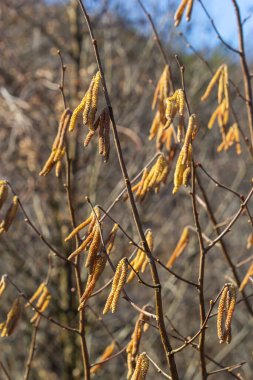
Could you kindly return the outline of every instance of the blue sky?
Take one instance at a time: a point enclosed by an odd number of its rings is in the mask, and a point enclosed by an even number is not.
[[[207,18],[198,1],[199,0],[195,0],[193,9],[192,22],[188,23],[183,19],[178,29],[186,32],[190,41],[196,49],[209,48],[213,48],[219,46],[220,42],[217,38],[211,26],[210,22]],[[237,47],[237,28],[235,14],[231,0],[202,0],[211,16],[213,18],[218,29],[223,38],[234,47]],[[177,7],[181,0],[142,0],[145,6],[153,17],[159,33],[165,38],[169,34],[174,14]],[[136,20],[139,22],[142,18],[143,23],[138,26],[141,33],[150,33],[150,27],[141,10],[137,0],[108,0],[111,10],[116,10],[125,18],[134,25]],[[237,0],[241,13],[242,19],[249,18],[244,25],[244,32],[246,49],[249,55],[253,56],[252,40],[253,38],[253,0]],[[101,0],[83,0],[90,14],[97,8],[101,8],[104,2]],[[69,0],[45,0],[49,2],[58,2],[67,3]]]

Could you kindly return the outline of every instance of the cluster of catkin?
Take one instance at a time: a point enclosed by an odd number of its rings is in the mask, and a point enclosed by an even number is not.
[[[115,341],[112,341],[105,349],[101,356],[98,358],[98,362],[102,362],[110,357],[113,353],[115,349]],[[91,374],[95,374],[101,367],[102,364],[97,364],[92,367],[90,372]]]
[[[127,351],[127,360],[128,370],[127,379],[130,379],[133,374],[134,370],[135,369],[138,356],[139,348],[143,332],[147,331],[149,325],[145,322],[149,319],[142,311],[139,316],[135,324],[134,330],[130,341],[127,346],[126,353]],[[149,306],[145,306],[143,310],[147,310]]]
[[[138,249],[136,253],[135,257],[130,263],[130,267],[134,268],[132,269],[131,269],[130,273],[127,279],[127,283],[131,282],[134,278],[136,274],[137,271],[137,274],[140,270],[143,274],[148,264],[149,260],[144,250]],[[145,235],[146,237],[147,243],[151,252],[152,252],[153,248],[153,235],[151,229],[147,230]]]
[[[80,300],[79,310],[81,310],[85,306],[87,301],[91,295],[94,289],[99,278],[104,270],[106,263],[107,259],[106,255],[99,255],[97,256],[96,256],[92,270],[88,277],[85,290]],[[109,255],[113,247],[116,235],[118,229],[118,225],[116,224],[115,224],[112,229],[107,239],[106,244],[106,253]]]
[[[8,231],[17,213],[19,204],[18,198],[17,196],[13,196],[12,202],[8,209],[7,210],[4,218],[0,223],[0,234],[4,233]],[[0,210],[6,201],[8,196],[8,186],[7,181],[1,179],[0,184]]]
[[[110,309],[112,313],[115,313],[118,303],[121,291],[123,288],[126,282],[128,271],[128,262],[126,258],[122,258],[119,262],[116,269],[113,280],[111,291],[108,297],[105,305],[103,310],[103,314],[107,314]]]
[[[228,148],[235,144],[236,151],[237,155],[240,155],[241,153],[241,146],[240,142],[239,131],[237,123],[234,123],[229,129],[226,135],[225,136],[225,141],[222,141],[220,145],[218,146],[217,151],[217,152],[226,151],[228,150]]]
[[[153,166],[150,171],[146,168],[144,169],[142,177],[140,181],[136,185],[132,187],[132,191],[135,192],[136,200],[143,201],[148,192],[149,192],[153,189],[157,192],[159,192],[161,185],[165,184],[169,171],[169,167],[168,162],[165,157],[164,154],[160,154],[156,162]]]
[[[56,177],[59,177],[62,165],[62,161],[66,151],[65,142],[65,137],[70,121],[71,116],[71,112],[69,108],[65,109],[67,110],[64,110],[61,116],[58,128],[57,134],[54,141],[52,146],[51,153],[43,168],[39,174],[41,176],[46,176],[52,169],[55,165],[55,173]]]
[[[156,146],[159,151],[164,145],[167,151],[169,151],[171,147],[172,143],[172,138],[173,128],[167,128],[166,123],[167,123],[165,111],[166,111],[166,100],[170,94],[170,80],[171,82],[170,74],[170,70],[168,65],[166,65],[158,82],[155,90],[152,105],[152,110],[157,109],[150,129],[149,140],[153,140],[156,136]]]
[[[149,365],[149,360],[146,353],[144,352],[139,355],[135,369],[133,374],[131,378],[131,380],[145,380],[148,371]]]
[[[174,174],[174,183],[173,194],[175,194],[179,189],[181,185],[187,186],[189,178],[191,173],[192,155],[192,143],[195,138],[198,129],[198,125],[197,118],[196,114],[192,114],[189,119],[188,127],[186,133],[183,145],[180,152],[177,162]]]
[[[98,146],[99,154],[103,156],[104,158],[104,162],[107,162],[109,158],[110,150],[110,117],[108,107],[105,107],[97,119],[94,125],[94,129],[90,130],[89,131],[85,139],[84,144],[85,147],[88,146],[90,142],[95,134],[95,132],[98,128]]]
[[[93,78],[88,89],[79,105],[74,110],[70,121],[69,130],[71,133],[75,128],[77,120],[80,113],[84,114],[83,115],[83,125],[88,126],[89,130],[94,130],[94,123],[97,110],[98,98],[98,94],[101,77],[100,72],[97,72]]]
[[[99,116],[95,122],[95,119],[97,110],[98,100],[98,94],[101,77],[100,72],[97,72],[93,78],[90,84],[89,88],[79,105],[74,110],[70,121],[69,130],[71,133],[75,128],[76,123],[79,115],[82,111],[83,117],[83,125],[88,127],[89,131],[84,141],[84,146],[87,147],[91,141],[94,136],[97,129],[98,129],[98,146],[99,154],[104,157],[104,162],[108,162],[110,151],[110,116],[108,107],[104,108]]]
[[[34,315],[29,322],[34,323],[40,318],[40,314],[46,310],[51,300],[51,296],[46,284],[47,283],[42,282],[35,292],[26,304],[25,307],[31,307],[33,303],[37,300],[37,302],[35,306],[36,307],[36,311]]]
[[[227,283],[229,284],[225,284],[224,288],[221,295],[218,308],[217,321],[217,333],[220,343],[226,342],[228,345],[231,341],[232,336],[231,329],[232,318],[234,311],[236,303],[236,290],[233,284]]]
[[[191,18],[191,16],[193,5],[193,1],[195,0],[182,0],[179,6],[176,11],[175,15],[174,16],[174,25],[177,26],[180,24],[182,17],[186,7],[187,7],[186,12],[186,18],[187,22],[189,22]]]
[[[213,76],[207,87],[205,92],[201,98],[202,101],[205,101],[210,95],[214,87],[218,84],[217,99],[218,105],[211,117],[208,123],[208,128],[211,129],[217,119],[219,125],[223,143],[226,150],[228,147],[226,136],[226,128],[229,121],[229,87],[228,72],[228,68],[225,63],[218,68],[216,72]]]
[[[1,337],[5,337],[9,336],[14,332],[20,318],[21,314],[21,303],[19,298],[17,298],[12,305],[12,306],[8,313],[5,321],[1,323],[0,324]]]
[[[72,260],[76,257],[83,251],[89,249],[85,264],[85,268],[89,268],[89,273],[92,273],[93,266],[95,262],[96,257],[100,249],[101,241],[100,230],[102,227],[100,226],[98,221],[100,217],[100,212],[98,207],[95,207],[88,218],[74,229],[65,239],[65,242],[69,241],[77,235],[79,231],[88,226],[88,230],[86,236],[78,248],[73,252],[69,255],[68,260]]]
[[[171,268],[178,257],[183,253],[189,242],[189,231],[188,227],[185,227],[177,244],[166,265],[169,269]]]

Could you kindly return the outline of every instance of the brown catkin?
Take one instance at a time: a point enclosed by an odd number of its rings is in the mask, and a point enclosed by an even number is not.
[[[16,196],[14,196],[12,200],[12,204],[11,205],[7,211],[4,219],[1,223],[0,228],[3,232],[7,232],[9,229],[17,213],[19,204],[18,197]]]
[[[99,250],[101,240],[100,233],[100,228],[97,223],[94,230],[95,230],[93,238],[91,243],[89,249],[88,255],[85,263],[85,267],[88,268],[89,268],[90,273],[92,271],[93,265],[95,261],[96,256]]]
[[[103,154],[104,158],[104,162],[107,162],[109,158],[110,152],[110,116],[107,108],[105,116],[104,134],[104,150]]]
[[[85,305],[88,299],[92,293],[95,287],[97,281],[104,270],[106,263],[107,259],[105,255],[101,256],[97,256],[94,263],[91,274],[89,276],[87,281],[86,288],[80,300],[79,310],[83,308]]]
[[[0,210],[7,199],[8,195],[8,190],[7,181],[3,180],[0,180]]]
[[[93,130],[89,130],[89,131],[84,141],[84,147],[87,147],[92,139],[95,133]]]

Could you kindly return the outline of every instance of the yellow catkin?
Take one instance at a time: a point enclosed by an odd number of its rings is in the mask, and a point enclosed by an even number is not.
[[[211,116],[211,118],[209,120],[208,125],[208,129],[212,129],[213,126],[220,113],[221,108],[220,105],[219,105],[215,110]]]
[[[231,285],[229,288],[229,301],[226,306],[226,315],[225,328],[226,334],[225,332],[226,338],[226,342],[229,344],[231,340],[231,327],[233,314],[235,309],[236,301],[236,291],[235,287],[231,284]]]
[[[178,108],[178,112],[180,116],[183,116],[185,107],[185,100],[184,91],[182,89],[178,89],[180,90],[177,90],[177,98]]]
[[[106,347],[104,351],[100,357],[99,356],[98,362],[108,359],[113,353],[115,349],[115,341],[112,341],[112,343]],[[100,369],[101,365],[102,364],[98,364],[94,366],[91,369],[90,373],[93,374],[97,372]]]
[[[95,232],[95,230],[94,230],[88,234],[88,235],[78,248],[69,255],[68,258],[69,261],[76,257],[77,256],[88,247],[91,242],[92,242]]]
[[[26,304],[25,306],[26,308],[30,306],[31,306],[31,305],[41,294],[46,286],[46,285],[43,281],[39,286],[35,292]]]
[[[178,157],[174,174],[174,187],[172,193],[175,194],[179,189],[179,188],[182,184],[183,178],[184,166],[182,162],[183,160],[183,158],[184,152],[182,148]]]
[[[95,224],[96,226],[97,220],[98,219],[99,221],[100,217],[100,210],[96,205],[94,208],[94,213],[93,210],[91,214],[92,216],[92,221],[91,221],[88,229],[88,233],[91,233],[94,228]],[[95,211],[96,217],[94,214]]]
[[[131,380],[145,380],[148,371],[149,365],[149,360],[145,352],[144,352],[139,355],[134,373],[133,374]]]
[[[100,118],[99,129],[99,135],[98,146],[99,154],[102,155],[103,155],[105,147],[104,129],[104,122],[105,116],[103,111]]]
[[[161,76],[160,76],[159,80],[155,89],[152,105],[152,110],[154,110],[158,102],[158,101],[162,102],[166,99],[165,98],[169,96],[169,89],[170,73],[168,65],[166,65],[163,71]]]
[[[1,336],[4,337],[10,336],[14,332],[20,317],[21,313],[21,305],[20,300],[18,297],[14,302],[10,310],[7,315],[6,321],[3,323],[2,327],[2,331]]]
[[[11,205],[7,211],[4,220],[1,222],[0,227],[0,231],[7,232],[9,229],[17,213],[19,204],[17,195],[16,197],[15,195],[12,200],[12,204]]]
[[[94,85],[94,76],[91,82],[88,90],[86,94],[86,98],[85,105],[83,109],[83,125],[87,125],[88,123],[89,112],[90,112],[92,104],[92,93]]]
[[[234,311],[236,303],[236,292],[235,287],[231,284],[226,284],[222,292],[218,308],[217,321],[217,333],[220,343],[226,342],[230,344],[231,338],[231,328],[232,318]]]
[[[218,81],[223,70],[224,66],[225,65],[221,65],[217,70],[215,74],[213,76],[207,87],[206,91],[205,92],[201,98],[201,101],[203,101],[207,99],[211,93],[215,85]]]
[[[62,167],[62,163],[63,162],[59,161],[56,163],[55,170],[55,175],[58,179],[60,176],[60,175]]]
[[[79,105],[76,107],[72,114],[71,119],[69,125],[69,132],[72,132],[75,128],[76,122],[79,115],[84,109],[86,103],[87,93],[86,93],[83,98]]]
[[[127,279],[127,283],[131,282],[134,278],[136,274],[135,275],[135,271],[138,272],[141,270],[142,274],[144,272],[149,261],[148,257],[144,251],[140,249],[138,249],[136,253],[135,257],[130,263],[134,270],[131,269],[130,273]],[[148,229],[145,233],[145,235],[147,242],[149,248],[152,253],[153,250],[153,244],[154,246],[152,230]]]
[[[193,5],[193,0],[189,0],[187,6],[186,14],[186,18],[187,22],[189,22],[191,18],[191,16]]]
[[[31,323],[35,323],[40,317],[40,313],[43,313],[47,308],[51,300],[51,296],[46,286],[45,285],[36,305],[36,308],[37,310],[34,315],[30,320]]]
[[[158,131],[160,124],[160,113],[161,112],[157,111],[154,117],[150,130],[149,136],[149,140],[155,139],[154,138],[156,135]]]
[[[218,338],[221,344],[224,340],[223,329],[223,322],[225,315],[226,301],[228,290],[228,286],[225,286],[222,292],[219,303],[217,317],[217,332]]]
[[[142,191],[143,186],[148,175],[148,173],[149,173],[147,168],[145,167],[143,171],[142,177],[140,182],[135,186],[137,186],[136,191],[137,189],[136,194],[136,199],[138,199],[139,198]],[[134,191],[133,188],[132,190]]]
[[[125,284],[128,272],[128,263],[126,258],[122,258],[124,259],[121,259],[116,269],[112,285],[112,288],[110,293],[103,311],[103,314],[106,314],[111,308],[112,314],[116,311],[119,298],[121,291]]]
[[[89,249],[88,255],[85,263],[85,267],[88,268],[91,273],[95,259],[100,247],[101,238],[100,235],[100,229],[98,225],[96,225],[94,235],[91,243]]]
[[[3,180],[1,180],[0,183],[0,210],[7,199],[8,195],[8,189],[7,182]]]
[[[176,260],[183,252],[187,246],[189,242],[189,229],[186,227],[185,227],[177,244],[166,265],[169,268],[171,268]]]
[[[70,110],[68,107],[62,114],[60,120],[58,128],[57,134],[53,143],[50,156],[49,157],[39,174],[41,176],[46,176],[52,169],[55,164],[57,165],[56,170],[56,176],[58,177],[60,173],[61,165],[59,163],[62,159],[65,154],[66,150],[64,145],[64,141],[68,126],[70,122],[71,115],[72,115]]]
[[[182,116],[180,116],[179,121],[177,128],[177,138],[179,143],[182,142],[183,138],[184,128],[184,117]]]
[[[253,265],[252,263],[248,270],[243,280],[242,281],[242,282],[239,289],[240,291],[244,290],[244,289],[249,281],[250,277],[253,276]]]
[[[189,0],[182,0],[179,6],[176,11],[175,15],[174,16],[174,25],[177,26],[179,25],[183,15],[185,9]]]
[[[91,222],[93,218],[93,212],[86,220],[79,225],[65,238],[65,242],[69,241],[70,240],[75,236],[77,235],[77,233],[91,223]]]
[[[218,86],[218,104],[220,104],[221,103],[224,92],[224,69],[221,74],[220,74]]]
[[[246,249],[248,250],[252,248],[251,247],[253,246],[253,233],[250,233],[247,239]]]
[[[2,296],[7,286],[6,275],[4,275],[1,277],[0,284],[0,296]]]
[[[100,85],[101,75],[98,71],[94,78],[94,84],[92,89],[91,98],[91,109],[89,114],[88,117],[87,126],[88,124],[89,129],[93,130],[93,124],[94,122],[97,109],[98,97],[99,83]]]
[[[136,366],[136,362],[142,335],[147,329],[148,324],[145,322],[149,319],[144,313],[140,313],[140,314],[135,324],[134,330],[132,334],[131,339],[127,346],[126,353],[127,351],[127,360],[128,370],[127,379],[130,379],[134,371],[134,367]],[[149,308],[149,306],[145,306],[144,309],[145,310]]]
[[[186,133],[183,148],[183,157],[182,162],[183,164],[187,161],[189,145],[190,144],[192,140],[192,136],[194,128],[195,127],[197,126],[197,118],[196,114],[192,114],[189,119],[188,127]]]
[[[182,184],[186,187],[187,187],[189,183],[189,179],[191,174],[191,167],[188,167],[184,170],[183,175]]]

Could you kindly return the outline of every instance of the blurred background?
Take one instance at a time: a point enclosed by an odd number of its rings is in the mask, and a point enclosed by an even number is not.
[[[64,255],[68,256],[74,248],[63,241],[71,229],[66,196],[64,167],[58,180],[52,171],[47,177],[39,177],[39,173],[49,155],[63,108],[59,87],[61,71],[58,48],[67,67],[64,88],[67,104],[71,109],[75,108],[87,89],[92,77],[97,70],[89,35],[77,1],[3,0],[0,5],[0,44],[1,48],[0,83],[0,177],[11,182],[30,218],[46,238]],[[155,86],[165,67],[150,26],[137,1],[104,0],[94,1],[84,1],[91,18],[101,55],[127,167],[132,179],[156,153],[156,142],[147,140],[154,115],[151,106]],[[243,82],[238,56],[225,48],[219,41],[198,1],[194,6],[191,23],[186,23],[184,17],[178,29],[173,26],[173,18],[179,1],[143,1],[155,23],[171,63],[176,88],[181,88],[180,73],[173,55],[178,54],[185,67],[186,90],[192,111],[198,114],[200,121],[200,130],[194,146],[195,159],[200,162],[213,177],[245,196],[251,188],[252,168],[251,158],[241,138],[242,155],[237,155],[234,146],[226,152],[216,153],[221,139],[218,125],[208,131],[207,123],[216,106],[215,96],[211,96],[208,102],[201,103],[200,99],[211,77],[207,64],[214,72],[223,63],[228,64],[230,76],[243,94]],[[90,211],[85,199],[86,194],[95,203],[107,208],[124,186],[113,145],[110,160],[106,165],[99,155],[94,141],[85,149],[83,143],[86,132],[80,124],[77,131],[68,138],[72,160],[73,187],[72,192],[78,224],[84,220]],[[182,189],[176,195],[172,195],[174,162],[167,183],[158,194],[151,194],[138,206],[144,227],[152,229],[154,237],[154,255],[166,263],[174,249],[184,227],[194,226],[189,189]],[[20,211],[9,232],[0,236],[0,275],[7,273],[29,297],[46,277],[49,251],[24,221]],[[79,344],[75,337],[43,319],[40,325],[30,379],[82,379]],[[236,309],[233,324],[233,339],[230,345],[220,345],[216,333],[216,317],[209,320],[206,343],[208,355],[225,366],[243,361],[248,363],[238,370],[243,379],[251,379],[253,371],[252,354],[252,319],[242,301]],[[159,268],[162,283],[165,313],[184,336],[193,335],[199,328],[198,296],[196,290]],[[74,326],[77,322],[73,273],[69,267],[54,257],[49,288],[53,296],[48,313],[63,323]],[[31,339],[32,327],[29,321],[33,313],[25,311],[15,335],[0,340],[0,359],[8,369],[12,379],[22,379]],[[240,201],[234,195],[214,185],[200,170],[199,175],[218,224],[225,225],[240,207]],[[218,245],[207,254],[205,290],[207,308],[210,299],[214,299],[225,282],[235,281]],[[237,30],[231,0],[204,2],[224,39],[237,49]],[[234,265],[253,255],[252,248],[247,249],[247,239],[252,229],[244,212],[224,241]],[[128,344],[138,315],[121,299],[118,313],[103,318],[109,329],[122,346]],[[87,311],[86,320],[87,341],[93,363],[112,339],[91,311]],[[198,281],[198,244],[195,232],[191,231],[189,246],[173,267],[175,272],[193,281]],[[176,357],[181,380],[200,379],[198,351],[188,347]],[[141,351],[146,351],[166,371],[164,356],[157,331],[151,326],[142,338]],[[240,0],[239,4],[241,8],[248,58],[252,70],[252,50],[253,6],[250,0]],[[120,201],[112,211],[112,215],[137,242],[137,235],[128,203]],[[122,358],[118,357],[104,365],[94,378],[100,379],[126,379],[126,371]],[[141,286],[136,280],[126,288],[137,305],[154,302],[152,290]],[[231,101],[245,135],[249,137],[245,104],[231,85],[230,89]],[[115,264],[124,256],[129,256],[133,250],[124,236],[119,232],[111,258]],[[211,239],[217,236],[205,208],[198,204],[202,231]],[[0,303],[0,323],[4,318],[17,294],[10,285]],[[105,300],[109,292],[108,288],[89,303],[100,316]],[[108,267],[100,279],[97,288],[106,283],[112,275]],[[240,279],[244,277],[250,263],[237,267]],[[162,378],[151,366],[147,379]],[[215,379],[229,379],[231,375],[223,373],[214,375]],[[99,100],[99,110],[105,106],[102,91]],[[219,369],[212,362],[208,362],[208,371]],[[179,30],[194,48],[195,52],[187,45]],[[245,290],[249,296],[253,290],[250,283]],[[172,338],[173,347],[179,346],[180,342]],[[108,220],[105,229],[109,231],[112,225]],[[150,282],[150,275],[146,270],[145,279]],[[204,195],[198,190],[200,201]],[[252,200],[248,207],[253,211]],[[6,209],[2,208],[1,219]]]

